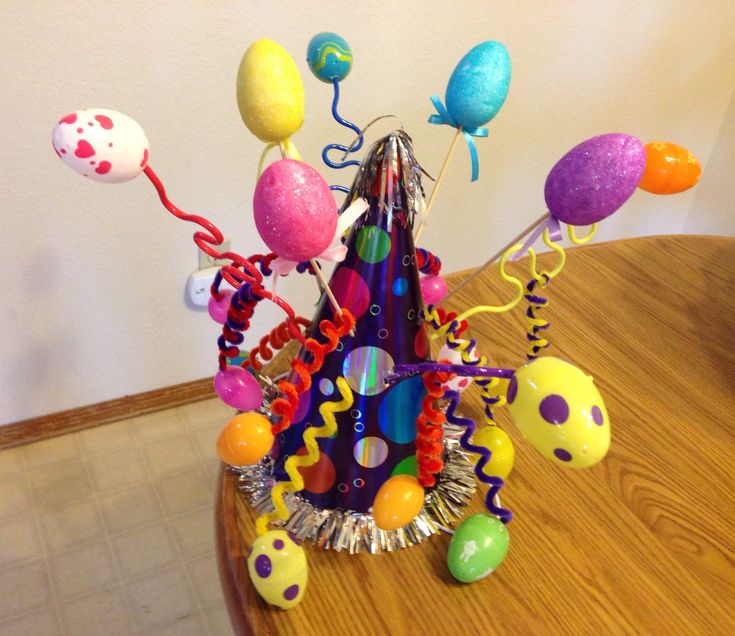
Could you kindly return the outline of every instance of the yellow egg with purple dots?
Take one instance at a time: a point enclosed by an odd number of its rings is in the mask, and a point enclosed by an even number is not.
[[[308,569],[305,553],[300,541],[292,534],[282,530],[272,530],[256,538],[247,561],[250,578],[258,594],[268,603],[283,609],[290,609],[302,600],[307,583]]]
[[[528,363],[516,371],[509,384],[507,397],[509,410],[514,423],[521,432],[540,453],[559,464],[574,468],[585,468],[595,464],[605,457],[610,445],[610,423],[604,402],[591,377],[570,363],[554,357],[542,357]]]

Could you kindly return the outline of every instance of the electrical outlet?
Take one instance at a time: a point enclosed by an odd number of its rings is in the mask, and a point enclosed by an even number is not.
[[[229,259],[215,259],[214,257],[210,256],[201,250],[198,250],[198,269],[201,270],[207,269],[215,267],[220,267],[231,262]],[[231,241],[229,238],[224,238],[223,243],[220,245],[215,247],[220,253],[224,253],[230,251]]]

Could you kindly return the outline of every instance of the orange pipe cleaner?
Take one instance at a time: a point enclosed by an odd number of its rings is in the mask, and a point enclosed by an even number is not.
[[[417,418],[416,453],[418,468],[418,480],[424,488],[433,487],[436,483],[435,475],[443,469],[444,463],[442,459],[443,449],[443,430],[442,426],[446,419],[443,411],[436,407],[435,402],[443,397],[445,391],[442,385],[454,375],[446,372],[427,372],[421,375],[427,394],[422,401],[422,411]]]
[[[311,353],[312,361],[307,363],[299,358],[292,359],[291,366],[298,377],[295,384],[283,379],[278,384],[276,389],[286,397],[275,399],[271,405],[271,413],[281,419],[271,427],[272,433],[276,435],[290,427],[298,402],[300,394],[310,390],[312,382],[311,376],[320,370],[324,362],[325,356],[335,350],[341,338],[352,330],[355,324],[355,318],[348,310],[343,308],[342,317],[334,316],[338,325],[328,320],[323,320],[319,325],[320,332],[328,339],[323,345],[313,338],[307,338],[303,347]]]
[[[249,352],[247,359],[243,362],[242,367],[250,366],[254,371],[260,371],[264,363],[270,361],[274,355],[274,351],[280,350],[284,346],[293,339],[293,335],[289,329],[288,325],[288,321],[284,321],[270,332],[261,338],[258,345]],[[310,325],[310,321],[303,317],[297,316],[293,322],[298,326],[307,329]]]

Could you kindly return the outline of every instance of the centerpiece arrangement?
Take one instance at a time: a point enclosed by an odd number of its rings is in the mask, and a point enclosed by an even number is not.
[[[310,42],[306,58],[315,77],[333,86],[332,116],[351,132],[346,144],[328,143],[321,156],[330,169],[357,168],[351,186],[332,185],[300,155],[292,138],[303,124],[304,90],[298,70],[288,52],[272,40],[256,40],[244,54],[237,76],[237,100],[244,123],[265,144],[251,206],[256,229],[269,251],[247,257],[217,250],[224,237],[212,222],[174,206],[149,162],[149,143],[140,125],[120,112],[94,108],[67,114],[53,129],[53,148],[67,164],[92,180],[117,183],[145,173],[171,214],[200,226],[193,239],[206,254],[227,261],[212,284],[209,314],[221,326],[214,383],[219,398],[239,412],[224,427],[216,446],[223,461],[240,475],[240,487],[260,513],[248,566],[254,586],[267,602],[285,609],[298,604],[307,589],[307,563],[303,540],[339,551],[380,553],[418,544],[440,530],[454,533],[446,560],[453,576],[462,582],[480,581],[500,565],[509,547],[510,514],[498,497],[512,468],[515,451],[508,435],[495,423],[495,409],[507,406],[514,423],[537,451],[561,466],[582,469],[603,460],[610,443],[610,423],[603,399],[590,376],[567,361],[545,355],[550,344],[546,289],[562,270],[567,256],[560,242],[564,225],[573,244],[589,242],[601,220],[616,212],[639,188],[658,194],[679,192],[695,184],[701,171],[695,157],[674,143],[644,143],[630,134],[601,134],[570,149],[550,171],[544,189],[548,210],[480,268],[495,266],[508,288],[509,301],[501,306],[477,305],[458,314],[441,308],[448,291],[437,255],[417,246],[450,160],[460,139],[469,147],[472,182],[480,177],[476,141],[488,135],[487,125],[501,109],[510,87],[511,67],[507,49],[497,41],[482,42],[464,56],[449,79],[444,99],[430,97],[436,111],[428,123],[454,128],[452,143],[428,198],[424,195],[427,179],[406,130],[397,130],[375,141],[358,161],[367,132],[339,115],[340,84],[352,69],[352,52],[346,41],[334,33],[321,33]],[[474,314],[512,311],[525,306],[527,355],[517,368],[496,368],[478,348],[469,322]],[[284,275],[303,276],[305,285],[318,284],[321,299],[312,318],[300,317],[277,292],[277,279]],[[240,346],[261,301],[274,302],[285,316],[247,352]],[[272,379],[261,372],[276,351],[294,339],[301,345],[286,377]],[[484,405],[484,420],[479,424],[461,414],[462,393],[477,389]],[[538,269],[534,246],[539,240],[558,257],[553,269]],[[462,519],[465,506],[480,483],[487,511]],[[506,272],[506,263],[528,255],[528,279],[524,281]],[[337,263],[328,281],[321,271],[324,260]],[[268,152],[280,153],[266,168]],[[590,225],[584,238],[575,232]]]

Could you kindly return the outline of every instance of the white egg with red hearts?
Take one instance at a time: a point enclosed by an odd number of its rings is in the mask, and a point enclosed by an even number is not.
[[[437,356],[437,361],[455,365],[464,365],[469,364],[464,361],[459,347],[464,347],[467,341],[459,339],[455,342],[460,346],[457,348],[451,348],[445,344],[440,350]],[[447,391],[456,391],[461,393],[467,389],[472,383],[472,378],[468,376],[456,376],[446,382],[441,386]],[[479,354],[476,347],[473,347],[467,351],[466,356],[469,360],[474,361],[478,360]]]
[[[114,110],[95,108],[72,112],[60,119],[54,128],[52,135],[53,146],[58,156],[75,171],[93,180],[108,183],[123,182],[132,179],[142,172],[146,166],[149,158],[149,142],[141,126],[130,117]]]

